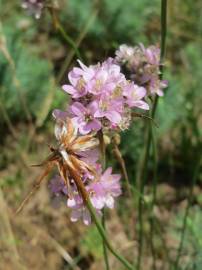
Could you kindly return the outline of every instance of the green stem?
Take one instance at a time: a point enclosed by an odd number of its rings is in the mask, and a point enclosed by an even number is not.
[[[95,9],[91,16],[88,19],[85,26],[84,26],[82,31],[80,32],[78,37],[75,41],[75,46],[78,48],[85,37],[89,29],[93,23],[97,15],[98,11],[98,9]],[[69,66],[75,54],[75,50],[73,48],[68,54],[63,62],[63,64],[61,68],[57,77],[57,82],[60,82]]]
[[[105,233],[105,230],[102,225],[98,218],[92,205],[89,199],[88,198],[86,203],[89,210],[97,228],[101,236],[107,247],[111,252],[126,268],[130,270],[134,270],[134,268],[126,259],[116,252],[114,248],[111,245],[111,244],[108,239]]]
[[[201,159],[201,157],[200,157],[196,165],[192,179],[192,182],[189,194],[187,207],[186,208],[184,217],[183,222],[181,237],[180,242],[177,253],[176,259],[174,265],[174,270],[177,270],[178,268],[180,258],[183,247],[185,234],[187,225],[187,220],[189,213],[190,208],[193,196],[193,194],[194,186],[195,186],[199,171],[200,167]]]
[[[77,46],[73,40],[66,32],[60,22],[56,14],[54,7],[49,7],[50,14],[52,18],[54,26],[55,26],[56,30],[58,30],[62,36],[70,46],[74,49],[75,53],[76,54],[78,58],[82,60],[80,53]]]
[[[98,134],[100,145],[100,149],[102,165],[102,169],[105,170],[106,164],[106,148],[104,140],[104,136],[102,131],[101,130]],[[108,255],[107,250],[106,244],[104,240],[103,241],[103,250],[104,258],[106,269],[106,270],[110,270]],[[105,209],[103,209],[102,214],[102,225],[105,231],[106,231],[105,218],[106,214]]]
[[[151,131],[151,127],[150,125],[147,129],[147,135],[146,142],[143,153],[142,165],[141,166],[140,171],[137,178],[137,183],[140,183],[140,193],[144,196],[145,179],[146,175],[147,168],[151,143],[152,132]],[[161,62],[160,70],[161,74],[160,75],[160,79],[162,79],[163,75],[163,63],[165,55],[166,36],[167,30],[167,0],[161,0],[161,45],[160,64]],[[139,199],[138,205],[139,223],[139,239],[138,256],[137,269],[140,270],[141,268],[142,255],[143,245],[143,217],[142,213],[143,207],[142,200]],[[154,118],[155,116],[156,111],[158,102],[158,96],[156,96],[154,102],[151,112],[151,117]]]
[[[107,247],[104,240],[103,241],[103,250],[104,258],[106,269],[106,270],[110,270],[108,255],[107,251]],[[105,218],[106,217],[105,213],[105,209],[103,209],[102,216],[102,225],[105,231],[106,231]]]
[[[141,193],[143,197],[144,196],[145,180],[147,164],[148,162],[150,149],[151,139],[151,133],[150,126],[148,126],[147,129],[147,136],[146,140],[147,142],[144,149],[143,155],[143,159],[139,176],[139,179],[137,179],[138,183],[140,183],[140,195]],[[138,210],[139,228],[139,239],[138,254],[137,269],[140,270],[141,268],[142,255],[143,245],[143,203],[141,198],[139,198],[138,205]]]
[[[167,27],[167,0],[161,0],[161,52],[160,56],[161,64],[163,64],[164,59],[165,55],[166,43]]]
[[[155,217],[153,211],[154,211],[154,207],[156,202],[156,198],[157,182],[158,181],[157,176],[157,165],[158,161],[157,152],[157,147],[155,138],[154,134],[154,130],[152,128],[152,143],[154,162],[154,168],[153,183],[152,188],[153,186],[152,192],[153,198],[152,200],[150,214],[151,212],[150,221],[150,232],[151,238],[150,236],[151,242],[151,249],[153,260],[153,269],[156,270],[156,255],[154,243],[154,235]]]
[[[79,59],[83,59],[82,58],[78,49],[76,45],[72,39],[68,35],[65,31],[63,27],[62,26],[58,20],[57,23],[57,28],[63,37],[70,46],[74,49],[76,55]]]
[[[126,268],[130,270],[134,270],[133,266],[123,257],[115,251],[115,250],[108,239],[108,238],[106,235],[105,230],[102,225],[99,219],[98,218],[93,206],[92,205],[90,200],[89,195],[82,181],[80,176],[77,171],[70,167],[69,166],[69,171],[74,180],[78,190],[82,197],[84,202],[87,207],[96,226],[106,246],[111,252]]]
[[[163,77],[164,62],[166,46],[166,42],[167,28],[167,0],[161,0],[161,44],[160,61],[160,79],[164,78]],[[154,104],[152,110],[151,117],[154,118],[158,102],[158,96],[156,96],[154,102]]]

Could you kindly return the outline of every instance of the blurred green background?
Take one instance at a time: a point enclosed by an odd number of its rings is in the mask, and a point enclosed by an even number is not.
[[[53,209],[46,183],[35,197],[17,221],[13,218],[12,211],[19,203],[40,171],[29,166],[38,163],[45,158],[48,153],[47,143],[54,143],[53,130],[53,123],[50,112],[55,108],[65,109],[68,103],[68,96],[61,91],[61,85],[67,81],[67,73],[76,63],[75,51],[56,30],[48,10],[44,10],[40,19],[36,20],[21,8],[21,1],[0,0],[0,154],[0,186],[12,228],[8,233],[14,235],[15,243],[6,243],[8,251],[14,248],[19,260],[19,269],[69,269],[65,260],[56,247],[59,241],[72,256],[76,258],[81,269],[104,269],[102,263],[101,240],[95,241],[96,231],[94,227],[84,235],[85,228],[80,224],[71,224],[68,220],[68,214],[64,205],[58,210]],[[159,269],[169,269],[169,261],[175,253],[179,240],[179,232],[182,224],[186,201],[195,170],[202,148],[202,2],[198,0],[168,0],[168,24],[164,78],[170,82],[164,96],[159,101],[156,120],[159,127],[155,129],[158,153],[158,182],[156,216],[161,221],[163,229],[160,236],[156,233],[156,246]],[[147,45],[160,43],[160,0],[120,1],[61,0],[54,3],[58,6],[57,14],[66,32],[79,48],[83,61],[87,64],[93,64],[106,58],[112,56],[120,44],[136,45],[141,42]],[[197,184],[194,189],[194,195],[182,259],[183,265],[178,269],[202,269],[201,214],[202,201],[201,186],[202,175],[200,170],[197,176]],[[137,119],[129,130],[122,134],[121,150],[125,159],[131,183],[135,183],[136,175],[140,165],[140,159],[144,145],[146,120]],[[129,231],[135,231],[129,222],[131,213],[124,208],[132,203],[122,196],[117,211],[109,214],[109,231],[117,230],[118,239],[114,236],[113,242],[118,246],[123,241],[129,244],[125,251],[128,256],[137,248],[136,235],[133,242],[128,240]],[[1,269],[15,269],[10,255],[0,250],[0,263]],[[152,162],[149,162],[151,171],[147,178],[147,195],[149,199],[153,179]],[[54,243],[48,247],[41,238],[38,231],[45,231]],[[151,269],[152,260],[147,247],[145,247],[145,269]],[[149,239],[148,218],[145,214],[145,241]],[[119,169],[109,150],[108,155],[109,162]],[[112,270],[122,268],[111,258]],[[5,217],[1,217],[0,221],[5,222]],[[167,246],[164,252],[163,241]]]

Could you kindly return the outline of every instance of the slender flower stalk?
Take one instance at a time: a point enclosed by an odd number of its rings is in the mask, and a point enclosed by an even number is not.
[[[157,181],[158,181],[157,174],[157,166],[158,162],[157,149],[156,141],[154,131],[152,127],[152,147],[154,166],[153,170],[154,170],[153,180],[153,184],[152,195],[153,196],[151,204],[150,217],[150,228],[151,238],[150,236],[151,242],[151,249],[153,260],[153,270],[156,270],[156,255],[154,243],[154,235],[155,219],[153,211],[154,211],[154,207],[156,202]]]
[[[56,30],[59,32],[64,39],[74,50],[77,57],[82,60],[82,59],[81,55],[77,46],[71,37],[67,34],[59,20],[55,12],[54,7],[49,7],[49,9],[53,22],[54,25]]]
[[[104,140],[104,136],[102,131],[99,131],[98,134],[98,136],[100,144],[100,150],[102,165],[102,169],[105,170],[106,166],[106,148]],[[110,270],[109,260],[108,256],[107,247],[105,242],[103,239],[103,252],[105,264],[106,270]],[[105,222],[106,218],[106,213],[105,209],[103,209],[102,214],[102,225],[106,233],[106,226]]]
[[[164,78],[163,77],[164,60],[165,56],[166,45],[167,27],[167,0],[161,0],[161,43],[160,60],[160,64],[161,62],[160,69],[160,79]],[[158,96],[155,97],[154,105],[153,105],[151,117],[154,118],[158,101]]]
[[[151,206],[151,217],[150,221],[151,239],[151,248],[153,260],[153,269],[155,270],[156,268],[156,257],[154,243],[154,225],[155,227],[154,221],[153,210],[156,202],[156,198],[157,180],[158,182],[157,173],[158,159],[157,152],[157,148],[154,131],[152,127],[151,128],[151,136],[152,136],[151,140],[153,151],[154,168],[153,185],[152,195],[153,195]],[[167,24],[167,0],[162,0],[161,5],[161,45],[160,60],[161,64],[160,69],[160,76],[159,74],[161,81],[163,78],[163,70],[165,53],[166,45]],[[157,96],[156,96],[152,110],[151,117],[155,117],[155,114],[158,102],[159,97]]]
[[[148,163],[149,155],[151,146],[152,138],[152,133],[150,125],[147,129],[147,137],[145,147],[143,152],[143,156],[142,163],[139,175],[137,181],[139,184],[141,180],[140,188],[140,192],[142,195],[144,194],[145,180]],[[160,79],[164,78],[163,77],[163,63],[165,55],[166,36],[167,30],[167,0],[161,0],[161,45],[160,60],[161,66],[160,71],[161,71],[160,75]],[[142,259],[143,239],[143,220],[142,211],[143,209],[142,200],[139,199],[138,205],[139,221],[139,241],[138,256],[137,269],[140,270],[141,268]],[[157,107],[159,97],[156,94],[153,106],[151,112],[151,117],[154,118]],[[156,194],[156,192],[153,193]]]
[[[103,252],[105,264],[106,270],[110,270],[109,260],[108,255],[107,247],[105,242],[103,238]],[[105,209],[103,209],[102,214],[102,225],[106,233],[106,226],[105,222],[106,218],[106,214]]]
[[[82,59],[81,55],[76,45],[73,40],[65,31],[63,27],[59,22],[58,20],[57,23],[57,28],[60,33],[66,41],[74,50],[76,55],[79,59]]]
[[[140,195],[141,193],[143,197],[144,195],[144,191],[146,175],[147,161],[148,163],[150,149],[151,139],[151,131],[150,126],[147,126],[147,132],[146,143],[143,154],[143,160],[142,160],[140,172],[137,179],[137,183],[140,183]],[[139,239],[138,254],[137,269],[140,270],[141,268],[142,257],[143,243],[143,215],[142,210],[143,212],[143,202],[141,198],[139,198],[138,203],[138,210],[139,228]]]
[[[92,13],[90,17],[88,18],[86,23],[83,28],[83,29],[79,34],[78,38],[75,40],[75,44],[76,48],[79,48],[83,40],[87,34],[90,28],[94,22],[95,19],[99,11],[97,8],[92,12]],[[64,59],[63,65],[62,65],[57,77],[57,82],[60,83],[66,71],[70,65],[72,60],[75,55],[75,52],[74,47],[67,55],[65,61]]]
[[[107,247],[110,251],[125,267],[130,270],[135,270],[135,269],[127,260],[114,250],[114,249],[111,245],[111,244],[108,239],[105,233],[105,231],[98,218],[90,201],[91,200],[87,200],[87,205],[90,212],[97,228],[101,236],[105,242]]]

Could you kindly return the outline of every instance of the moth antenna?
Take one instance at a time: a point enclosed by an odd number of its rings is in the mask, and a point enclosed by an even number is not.
[[[133,117],[138,117],[147,119],[152,121],[153,125],[154,124],[158,129],[159,127],[157,123],[153,118],[146,115],[141,114],[134,112],[132,114]]]

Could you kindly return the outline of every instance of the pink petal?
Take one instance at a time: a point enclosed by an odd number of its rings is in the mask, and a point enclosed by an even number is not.
[[[71,213],[70,221],[71,220],[73,222],[75,222],[79,220],[81,216],[81,210],[73,210]]]
[[[96,75],[96,79],[100,80],[102,82],[100,83],[105,83],[106,79],[107,81],[108,76],[108,72],[103,70],[100,70]]]
[[[147,92],[145,88],[144,87],[140,87],[136,86],[134,90],[135,90],[135,95],[139,96],[138,97],[138,99],[142,99],[146,94]]]
[[[76,203],[75,199],[68,199],[67,202],[67,206],[71,208],[75,207],[76,205]]]
[[[77,93],[77,91],[73,86],[69,85],[63,85],[62,88],[64,91],[72,95],[75,95],[73,94]]]
[[[97,120],[93,120],[87,124],[85,128],[88,130],[91,130],[96,131],[101,129],[101,125],[100,121]]]
[[[149,106],[146,102],[142,101],[137,101],[133,103],[132,107],[135,107],[140,108],[145,110],[149,110]]]
[[[102,197],[99,197],[95,195],[96,196],[91,197],[91,201],[94,208],[98,209],[102,209],[104,206],[104,202]]]
[[[111,209],[115,208],[114,207],[114,198],[112,196],[108,195],[105,199],[106,206]]]
[[[94,113],[94,117],[98,118],[103,117],[105,116],[105,112],[103,112],[99,110],[98,110]]]
[[[111,111],[107,112],[104,114],[107,119],[116,124],[118,124],[121,120],[121,116],[118,112],[114,111]]]
[[[72,113],[76,115],[76,116],[80,116],[84,115],[85,111],[86,113],[86,109],[81,103],[77,102],[74,102],[70,107]]]
[[[89,70],[88,69],[88,67],[82,63],[78,58],[77,61],[82,69],[85,71]]]
[[[65,112],[58,109],[54,109],[52,113],[52,115],[55,119],[59,119],[64,120],[69,116],[68,112]]]
[[[83,211],[83,221],[85,225],[90,225],[91,223],[91,216],[88,210],[86,209],[84,210]]]
[[[102,178],[105,180],[111,176],[111,173],[112,173],[112,167],[110,167],[106,169],[105,172],[103,173]],[[106,179],[105,179],[106,178]]]
[[[98,102],[95,101],[91,102],[88,106],[88,108],[93,115],[97,110],[99,110]]]
[[[159,88],[156,92],[158,96],[163,96],[164,94],[162,90],[160,89]]]

